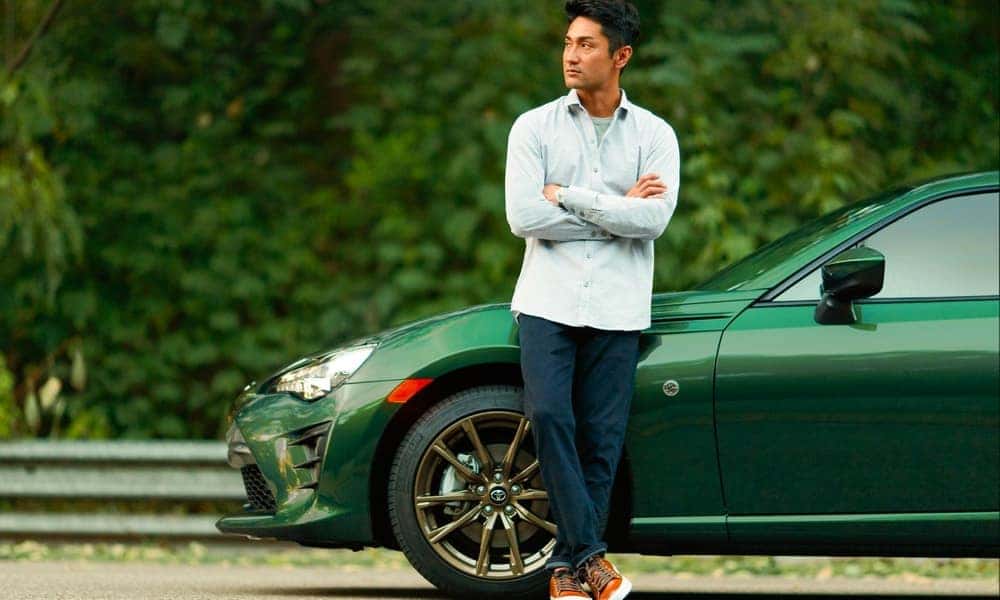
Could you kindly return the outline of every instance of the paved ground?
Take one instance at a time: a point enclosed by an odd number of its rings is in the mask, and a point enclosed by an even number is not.
[[[444,597],[412,570],[330,569],[311,567],[285,567],[201,565],[172,565],[140,563],[63,562],[24,562],[2,561],[0,565],[0,598],[18,600],[285,600],[291,598],[313,598],[414,600]],[[684,577],[673,575],[641,574],[634,576],[635,590],[628,600],[705,600],[712,596],[730,600],[782,596],[796,600],[811,598],[826,600],[840,596],[854,598],[860,595],[881,599],[923,598],[929,595],[944,595],[971,598],[996,598],[1000,593],[997,580],[888,579],[787,579],[775,577]]]

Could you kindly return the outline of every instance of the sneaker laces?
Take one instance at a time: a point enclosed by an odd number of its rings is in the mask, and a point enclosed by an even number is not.
[[[555,582],[557,592],[570,591],[584,593],[584,591],[577,577],[569,569],[558,569],[553,574],[553,578]]]
[[[594,591],[601,590],[611,581],[620,577],[618,573],[613,568],[609,562],[599,557],[596,557],[588,562],[584,569],[584,573],[588,583]]]

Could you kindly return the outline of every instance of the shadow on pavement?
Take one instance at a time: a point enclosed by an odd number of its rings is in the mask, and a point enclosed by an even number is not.
[[[712,599],[729,600],[760,600],[764,598],[775,598],[789,600],[840,600],[849,598],[853,600],[924,600],[943,597],[935,594],[873,594],[869,595],[849,594],[816,594],[764,592],[756,593],[698,592],[643,592],[637,591],[630,594],[627,600],[708,600]],[[996,600],[997,596],[993,595],[962,595],[946,594],[948,600]]]
[[[635,591],[628,595],[628,600],[760,600],[764,598],[773,598],[791,600],[840,600],[849,598],[853,600],[926,600],[931,597],[941,597],[928,594],[874,594],[868,595],[846,594],[814,594],[792,593],[778,594],[771,592],[749,593],[701,592],[647,592]],[[451,598],[441,592],[424,588],[300,588],[288,587],[286,588],[259,588],[242,590],[247,594],[266,596],[283,596],[303,598],[344,598],[429,599]],[[946,594],[948,600],[995,600],[997,595],[966,595]]]
[[[319,587],[307,588],[284,587],[280,588],[249,588],[241,591],[252,597],[257,596],[284,596],[300,598],[360,598],[401,599],[441,599],[450,597],[442,592],[425,588],[363,588],[339,587],[335,588]]]

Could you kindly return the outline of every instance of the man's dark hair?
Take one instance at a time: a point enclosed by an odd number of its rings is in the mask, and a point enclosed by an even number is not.
[[[639,38],[640,28],[638,11],[632,3],[625,0],[568,0],[565,5],[567,21],[571,22],[578,17],[585,17],[597,22],[602,26],[602,31],[609,40],[610,44],[609,51],[613,53],[620,48],[626,45],[634,45]]]

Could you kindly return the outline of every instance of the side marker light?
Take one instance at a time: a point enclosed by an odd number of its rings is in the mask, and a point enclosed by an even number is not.
[[[386,399],[388,403],[405,403],[423,389],[434,381],[430,378],[415,378],[411,379],[407,379],[403,381],[393,389]]]

